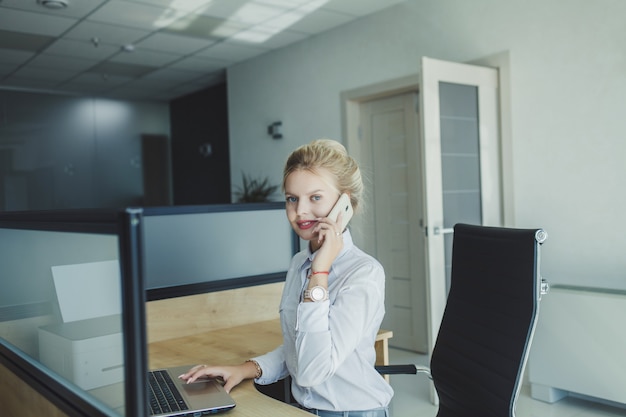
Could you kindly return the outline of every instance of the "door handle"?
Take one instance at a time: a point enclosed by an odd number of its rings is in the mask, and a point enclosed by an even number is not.
[[[433,236],[444,234],[450,234],[454,232],[454,228],[442,228],[438,226],[436,226],[432,228],[433,232]],[[424,227],[425,235],[428,236],[429,234],[428,227]]]

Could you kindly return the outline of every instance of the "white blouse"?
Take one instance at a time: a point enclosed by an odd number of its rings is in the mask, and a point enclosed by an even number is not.
[[[354,245],[348,229],[343,234],[344,247],[331,266],[329,277],[329,300],[321,302],[302,302],[302,296],[307,284],[306,280],[314,254],[308,249],[297,253],[292,259],[287,275],[280,307],[280,314],[283,337],[283,344],[273,351],[255,358],[262,368],[263,374],[256,382],[260,384],[269,384],[285,378],[288,374],[292,376],[292,392],[298,403],[307,408],[338,411],[365,410],[388,406],[393,394],[392,388],[374,368],[376,356],[375,339],[384,315],[385,274],[380,263]]]

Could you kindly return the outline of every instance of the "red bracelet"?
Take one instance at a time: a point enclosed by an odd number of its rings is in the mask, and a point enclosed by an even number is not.
[[[329,271],[311,271],[311,274],[310,272],[309,277],[315,275],[320,274],[324,274],[329,275]]]

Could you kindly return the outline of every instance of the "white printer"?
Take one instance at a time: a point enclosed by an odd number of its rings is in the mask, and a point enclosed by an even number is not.
[[[51,268],[62,318],[62,322],[39,327],[39,359],[41,363],[85,390],[89,390],[123,381],[124,377],[124,367],[121,307],[121,289],[119,261],[109,261],[57,266]]]
[[[123,357],[123,342],[121,330],[121,316],[117,315],[107,316],[39,327],[40,361],[49,368],[66,378],[85,390],[89,390],[123,381],[124,376]]]

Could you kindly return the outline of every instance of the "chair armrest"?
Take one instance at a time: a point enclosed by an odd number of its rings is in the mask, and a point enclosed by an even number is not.
[[[402,364],[400,365],[392,365],[376,366],[375,368],[379,373],[384,375],[403,374],[413,374],[422,373],[427,374],[428,378],[432,380],[432,376],[429,368],[424,366],[419,366],[412,364]]]

